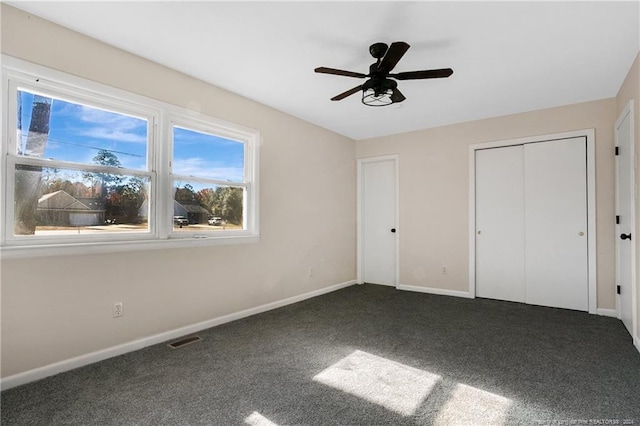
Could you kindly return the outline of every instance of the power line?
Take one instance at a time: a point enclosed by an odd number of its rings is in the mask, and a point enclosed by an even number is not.
[[[70,142],[53,139],[48,138],[48,141],[55,143],[69,145],[76,146],[84,148],[92,149],[100,151],[100,150],[119,154],[133,157],[144,158],[146,155],[135,154],[122,151],[114,150],[98,147],[87,145]]]
[[[51,142],[75,146],[97,150],[107,151],[113,153],[135,157],[145,158],[144,157],[146,156],[143,155],[124,152],[122,151],[106,149],[105,148],[97,147],[86,145],[75,143],[63,141],[53,139],[49,139]]]

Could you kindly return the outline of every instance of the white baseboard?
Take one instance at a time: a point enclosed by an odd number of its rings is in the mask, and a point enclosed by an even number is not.
[[[275,309],[338,290],[356,284],[356,279],[324,288],[241,311],[165,332],[160,333],[122,344],[37,368],[0,379],[0,389],[4,390],[48,377],[57,374],[147,347],[233,321]]]
[[[403,285],[398,285],[396,288],[399,290],[418,292],[440,295],[459,297],[466,298],[474,298],[469,292],[465,291],[461,291],[442,289],[417,286]]]
[[[640,351],[640,338],[634,336],[633,341],[634,345],[638,351],[639,353]]]
[[[611,317],[618,318],[618,314],[616,309],[609,309],[599,308],[596,310],[596,314],[598,315]]]

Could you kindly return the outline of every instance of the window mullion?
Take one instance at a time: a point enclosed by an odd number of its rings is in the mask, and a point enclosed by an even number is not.
[[[168,238],[172,230],[172,215],[173,204],[170,176],[171,145],[168,142],[170,133],[166,117],[166,113],[162,112],[160,116],[160,121],[155,127],[156,131],[155,156],[154,164],[158,172],[158,184],[155,193],[156,197],[155,212],[157,231],[159,238],[164,240]]]

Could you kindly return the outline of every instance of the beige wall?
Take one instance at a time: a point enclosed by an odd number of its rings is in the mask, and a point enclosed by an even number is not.
[[[400,243],[400,284],[466,292],[469,287],[468,273],[469,239],[468,233],[469,213],[469,145],[479,143],[594,128],[596,137],[597,263],[597,308],[611,309],[615,308],[614,279],[614,181],[613,126],[615,119],[616,100],[612,98],[603,100],[423,130],[404,134],[359,141],[356,146],[358,158],[392,154],[400,154],[400,216],[399,221]],[[442,266],[447,266],[448,274],[442,275]]]
[[[213,318],[355,279],[355,146],[354,141],[81,35],[2,4],[2,53],[180,106],[198,105],[205,114],[257,129],[262,133],[260,176],[261,201],[260,206],[261,239],[259,243],[191,249],[173,249],[92,255],[3,260],[1,265],[2,329],[2,378],[35,368]],[[125,316],[118,319],[112,319],[112,303],[116,301],[124,301]],[[315,268],[313,277],[307,277],[307,267]]]
[[[618,93],[616,99],[617,103],[616,114],[617,118],[629,101],[633,99],[634,103],[634,143],[636,172],[635,180],[636,187],[640,187],[640,174],[638,172],[640,165],[639,156],[640,158],[640,74],[640,53],[639,53],[628,73],[625,80]],[[640,273],[636,274],[637,301],[636,305],[637,309],[637,313],[636,317],[640,322]],[[636,198],[636,227],[640,227],[640,204],[638,198]],[[636,265],[640,267],[640,245],[636,237]],[[640,344],[640,334],[635,337],[638,346]],[[640,332],[640,327],[638,333]]]

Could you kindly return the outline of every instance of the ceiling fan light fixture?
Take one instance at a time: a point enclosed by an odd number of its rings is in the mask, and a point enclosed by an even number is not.
[[[393,89],[387,89],[381,92],[375,90],[372,88],[363,90],[362,104],[369,106],[374,106],[376,107],[389,105],[393,103],[391,96],[393,93]]]
[[[364,105],[377,107],[390,105],[394,103],[393,96],[393,92],[397,85],[396,81],[389,79],[372,78],[363,84],[362,89],[363,93],[362,102]]]

